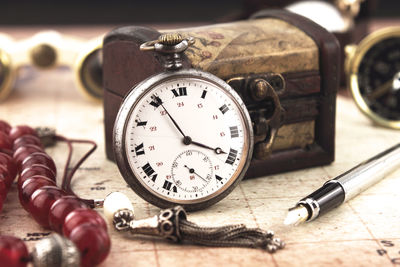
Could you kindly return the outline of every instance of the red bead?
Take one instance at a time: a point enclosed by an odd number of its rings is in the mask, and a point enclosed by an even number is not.
[[[111,242],[106,230],[95,225],[87,223],[80,225],[73,230],[69,238],[77,247],[81,254],[81,267],[90,267],[95,266],[101,263],[107,256],[110,250]]]
[[[45,186],[36,190],[32,195],[29,202],[29,212],[34,219],[42,226],[46,228],[50,228],[49,222],[48,217],[49,219],[49,211],[54,202],[63,196],[67,195],[67,193],[61,189],[55,186]]]
[[[14,161],[17,165],[18,167],[23,161],[23,160],[33,153],[38,152],[44,152],[44,151],[41,147],[34,145],[26,145],[20,147],[16,150],[15,151],[13,155]]]
[[[11,126],[6,122],[2,120],[0,120],[0,131],[3,132],[8,135],[11,129]]]
[[[59,199],[51,206],[49,214],[49,222],[51,229],[59,233],[62,233],[62,229],[64,222],[66,216],[73,211],[79,208],[83,208],[88,209],[89,207],[81,200],[77,197],[73,196],[63,196],[63,197]]]
[[[89,223],[97,226],[98,227],[102,228],[107,231],[107,227],[106,223],[102,217],[96,211],[89,209],[82,209],[82,208],[76,210],[72,212],[65,218],[63,228],[63,232],[64,236],[69,237],[69,236],[74,229],[78,226],[85,223]]]
[[[35,152],[23,160],[20,171],[21,170],[22,171],[30,167],[35,164],[42,164],[50,168],[54,173],[56,176],[56,167],[54,161],[51,159],[52,158],[45,153],[41,152]]]
[[[5,180],[0,179],[0,199],[2,203],[6,198],[8,190],[6,185],[4,181]]]
[[[22,185],[25,181],[33,176],[39,175],[50,179],[56,182],[56,178],[55,175],[52,170],[50,170],[47,166],[40,164],[35,164],[30,167],[26,169],[23,170],[18,180],[18,187],[21,187]]]
[[[22,136],[27,135],[32,135],[37,136],[37,135],[36,131],[32,128],[28,126],[24,125],[20,125],[22,126],[17,126],[10,129],[9,135],[12,141],[13,141]]]
[[[26,246],[22,240],[12,236],[0,236],[0,262],[2,267],[23,267],[27,266],[27,264],[29,257],[28,251]]]
[[[22,136],[16,139],[13,144],[13,149],[14,151],[18,149],[19,147],[24,146],[29,144],[38,146],[42,148],[43,148],[43,146],[40,139],[37,137],[33,135],[24,135],[26,136]]]
[[[38,189],[45,186],[56,186],[55,182],[43,176],[34,176],[28,179],[23,183],[22,184],[18,191],[20,204],[21,204],[24,209],[29,212],[29,205],[30,199],[33,193]]]
[[[12,140],[6,133],[0,131],[0,148],[3,149],[12,150],[13,145]]]
[[[13,179],[15,178],[17,173],[17,169],[16,165],[15,165],[12,157],[4,153],[0,153],[0,165],[2,165],[6,167],[8,172]]]
[[[4,153],[12,157],[13,153],[13,151],[9,149],[6,149],[0,148],[0,153]]]
[[[7,169],[4,165],[0,165],[0,178],[2,181],[3,179],[5,183],[8,190],[10,188],[14,180],[9,173]]]

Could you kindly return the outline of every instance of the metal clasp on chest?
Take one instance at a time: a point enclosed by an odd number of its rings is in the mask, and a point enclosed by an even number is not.
[[[228,84],[237,91],[242,98],[249,112],[252,121],[254,133],[254,157],[257,159],[264,160],[268,158],[272,151],[272,145],[275,139],[275,137],[283,119],[284,111],[280,103],[277,93],[286,89],[285,81],[282,75],[277,73],[267,73],[265,74],[254,74],[235,77],[227,80]]]

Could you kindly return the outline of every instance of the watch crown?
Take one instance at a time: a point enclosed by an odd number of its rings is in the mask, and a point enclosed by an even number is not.
[[[177,33],[168,33],[160,35],[158,39],[161,44],[166,45],[174,45],[178,44],[183,41],[183,38],[181,34]]]
[[[181,69],[183,65],[182,62],[181,56],[184,51],[195,42],[194,38],[192,37],[183,38],[181,34],[177,33],[167,33],[161,35],[157,40],[149,41],[144,43],[140,46],[140,50],[145,51],[154,51],[160,53],[164,57],[165,63],[164,65],[167,70],[176,70]]]

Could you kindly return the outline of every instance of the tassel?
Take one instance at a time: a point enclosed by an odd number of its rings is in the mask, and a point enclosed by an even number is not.
[[[185,220],[181,220],[180,225],[180,233],[183,240],[192,242],[193,243],[201,245],[217,247],[236,247],[259,248],[265,249],[269,252],[272,253],[279,249],[282,249],[286,244],[278,238],[274,238],[274,233],[271,231],[264,231],[258,228],[248,228],[242,224],[222,226],[220,227],[202,227],[192,222]]]
[[[180,205],[170,209],[162,210],[158,215],[142,220],[134,220],[133,208],[127,208],[128,205],[119,209],[114,205],[116,196],[119,200],[118,203],[124,203],[129,201],[127,197],[118,192],[110,194],[104,201],[104,207],[107,211],[106,214],[111,214],[107,217],[113,224],[116,230],[121,231],[129,231],[134,235],[148,235],[162,237],[175,242],[188,242],[200,245],[216,247],[235,247],[258,248],[264,249],[270,253],[273,253],[279,249],[284,248],[285,243],[278,238],[274,238],[274,233],[271,231],[264,231],[259,228],[248,228],[242,224],[221,226],[219,227],[203,227],[187,220],[187,215],[184,209]]]

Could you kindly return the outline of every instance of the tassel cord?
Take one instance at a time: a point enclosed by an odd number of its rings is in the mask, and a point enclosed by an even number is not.
[[[65,166],[62,180],[62,184],[61,188],[67,192],[74,195],[84,202],[92,208],[96,207],[93,199],[86,199],[78,197],[72,189],[71,186],[71,182],[74,175],[79,168],[84,162],[97,148],[97,144],[93,141],[89,140],[74,139],[70,139],[56,134],[55,139],[58,141],[66,142],[68,147],[68,154]],[[92,145],[91,149],[83,155],[75,165],[71,169],[71,160],[73,152],[73,143],[77,143],[90,144]]]
[[[273,233],[264,231],[258,228],[247,228],[244,224],[221,226],[223,227],[201,227],[194,223],[182,219],[179,224],[179,230],[183,240],[190,241],[194,243],[207,246],[222,247],[236,247],[259,248],[263,248],[273,252],[277,249],[282,248],[285,244],[278,239],[273,239]]]

